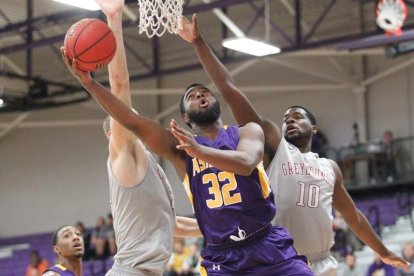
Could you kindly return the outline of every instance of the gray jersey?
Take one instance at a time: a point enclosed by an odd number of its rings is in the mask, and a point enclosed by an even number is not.
[[[109,159],[107,165],[109,177],[110,195],[110,202],[117,247],[117,252],[114,258],[116,263],[122,266],[146,270],[156,274],[161,275],[169,259],[172,252],[172,247],[173,233],[175,225],[175,217],[174,204],[172,190],[163,170],[156,162],[150,153],[147,151],[147,168],[143,181],[132,187],[126,187],[119,184],[113,174]]]
[[[272,222],[275,225],[281,225],[287,227],[292,235],[294,242],[294,246],[300,254],[307,256],[310,261],[319,259],[328,253],[333,244],[332,215],[332,198],[334,190],[335,180],[335,174],[329,160],[324,158],[319,158],[317,154],[311,152],[305,153],[301,153],[299,149],[282,138],[274,158],[269,166],[267,170],[272,189],[275,195],[275,199],[277,210],[276,215]]]

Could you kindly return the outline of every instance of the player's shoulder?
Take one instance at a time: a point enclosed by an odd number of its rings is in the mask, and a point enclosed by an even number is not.
[[[339,167],[336,161],[332,159],[328,158],[321,158],[327,160],[332,166]]]
[[[258,124],[254,122],[249,122],[245,124],[238,127],[239,132],[259,133],[263,133],[263,131],[262,127]]]
[[[341,172],[339,166],[336,161],[333,160],[328,158],[323,158],[327,160],[327,161],[331,166],[336,175],[341,174]]]

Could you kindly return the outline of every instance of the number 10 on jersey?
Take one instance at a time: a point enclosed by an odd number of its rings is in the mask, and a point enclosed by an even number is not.
[[[299,192],[299,198],[296,204],[298,206],[304,207],[317,208],[319,205],[320,186],[313,184],[306,185],[306,183],[304,182],[299,181],[298,183],[300,191]]]

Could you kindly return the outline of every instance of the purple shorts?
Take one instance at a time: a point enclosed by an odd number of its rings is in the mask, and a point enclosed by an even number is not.
[[[201,255],[203,259],[201,263],[201,275],[247,275],[262,276],[280,275],[287,276],[291,275],[300,276],[305,276],[314,275],[307,263],[306,257],[298,255],[293,246],[293,241],[289,233],[284,227],[272,226],[250,240],[237,243],[232,246],[221,247],[219,246],[208,246],[202,250]]]

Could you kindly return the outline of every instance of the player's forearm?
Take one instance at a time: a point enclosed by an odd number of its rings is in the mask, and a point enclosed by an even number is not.
[[[365,216],[362,212],[358,210],[358,219],[353,222],[347,222],[353,231],[357,236],[360,239],[373,250],[381,256],[386,256],[389,252],[388,250],[382,242],[371,226],[369,222]]]
[[[107,17],[108,23],[112,30],[116,39],[117,46],[115,55],[112,61],[108,64],[109,78],[112,87],[120,87],[119,91],[115,92],[120,93],[125,92],[125,89],[120,89],[124,86],[129,83],[129,73],[127,67],[126,56],[123,38],[122,23],[122,13],[120,13],[110,17]]]
[[[81,81],[85,89],[89,91],[89,92],[109,115],[130,131],[140,139],[150,151],[163,157],[171,161],[178,169],[179,173],[185,172],[182,156],[175,147],[177,142],[170,132],[156,122],[137,114],[100,84],[94,80]]]
[[[234,82],[228,71],[215,55],[211,49],[202,37],[201,34],[198,38],[193,41],[193,46],[196,51],[198,57],[204,68],[206,72],[219,90],[225,96],[227,90],[225,88],[230,85],[234,85]]]
[[[84,87],[96,100],[107,113],[125,127],[131,130],[134,128],[134,121],[132,118],[137,115],[126,105],[114,96],[105,88],[100,84],[91,78],[90,80],[82,81],[81,82]]]
[[[203,146],[201,146],[199,153],[196,157],[221,170],[232,173],[245,176],[249,176],[258,164],[260,162],[261,158],[247,153],[243,151],[221,150]]]
[[[246,124],[249,122],[255,122],[259,124],[263,123],[261,118],[256,111],[245,95],[240,91],[236,87],[233,79],[228,71],[215,55],[208,45],[200,35],[197,39],[192,42],[199,59],[210,78],[223,96],[224,99],[230,108],[233,116],[238,124]]]
[[[202,237],[202,235],[196,220],[191,218],[177,216],[176,219],[176,225],[174,235],[176,237]]]

